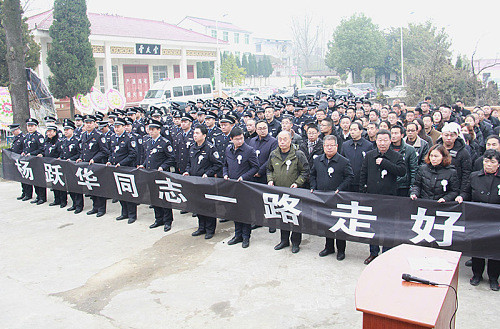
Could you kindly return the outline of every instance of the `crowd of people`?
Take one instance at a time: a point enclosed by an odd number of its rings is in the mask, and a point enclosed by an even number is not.
[[[390,106],[363,99],[322,94],[304,99],[275,96],[237,101],[232,98],[190,101],[184,109],[174,103],[169,109],[135,107],[109,112],[106,116],[98,112],[94,115],[75,115],[74,120],[64,120],[62,133],[52,117],[45,117],[46,131],[45,137],[37,131],[39,122],[32,118],[26,121],[28,134],[22,134],[19,123],[10,126],[15,137],[11,151],[26,156],[41,156],[79,162],[100,163],[109,166],[126,166],[163,171],[173,171],[184,176],[216,177],[278,186],[331,192],[348,191],[434,200],[439,203],[471,201],[500,204],[500,145],[498,112],[487,105],[468,110],[460,100],[452,106],[445,104],[436,107],[429,96],[414,108],[408,108],[404,102],[396,100]],[[242,243],[243,248],[249,247],[251,232],[257,226],[235,221],[235,233],[228,245]],[[198,229],[191,235],[212,238],[216,231],[217,218],[198,214]],[[280,242],[273,248],[279,250],[290,246],[293,253],[299,252],[302,234],[281,230]],[[165,232],[171,229],[173,214],[170,208],[153,206],[155,220],[150,228],[163,226]],[[338,261],[345,259],[346,241],[327,238],[321,257],[336,253]],[[487,261],[480,258],[473,258],[467,262],[472,268],[471,285],[479,285]],[[499,287],[500,261],[489,259],[487,272],[491,289],[497,291]],[[137,204],[121,201],[121,214],[115,220],[128,219],[129,225],[137,220]],[[103,216],[106,212],[107,199],[90,195],[93,204],[87,215]],[[78,213],[83,211],[84,195],[69,192],[73,205],[66,210]],[[53,189],[54,200],[49,206],[67,207],[68,193]],[[30,202],[39,205],[47,201],[46,188],[34,186],[36,198]],[[33,198],[33,186],[22,183],[22,195],[17,199],[27,201]],[[369,255],[363,263],[368,264],[380,253],[380,246],[370,245]],[[273,233],[277,230],[271,225],[268,232]]]

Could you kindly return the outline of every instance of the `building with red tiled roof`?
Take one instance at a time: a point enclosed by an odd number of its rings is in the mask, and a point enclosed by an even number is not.
[[[90,41],[92,45],[98,71],[95,87],[103,91],[113,87],[122,92],[130,103],[141,101],[151,84],[165,78],[174,78],[193,79],[197,78],[196,65],[200,62],[212,62],[217,60],[218,55],[217,48],[225,48],[229,43],[222,40],[217,40],[211,36],[174,25],[166,22],[104,14],[88,13],[91,29]],[[46,63],[47,53],[52,41],[48,32],[53,20],[53,9],[28,18],[27,22],[41,48],[41,63],[36,71],[46,83],[50,72]]]

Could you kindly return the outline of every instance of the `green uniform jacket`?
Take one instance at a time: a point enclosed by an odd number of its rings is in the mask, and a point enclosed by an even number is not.
[[[268,182],[273,181],[275,186],[289,187],[295,182],[300,188],[308,181],[309,169],[309,165],[307,158],[303,152],[297,149],[292,144],[292,146],[287,156],[283,161],[279,147],[272,151],[269,158],[267,168],[267,176]]]

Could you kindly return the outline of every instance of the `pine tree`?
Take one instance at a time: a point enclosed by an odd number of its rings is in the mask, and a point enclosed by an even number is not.
[[[249,76],[249,65],[248,58],[247,54],[244,54],[242,58],[242,67],[246,70],[247,74],[245,75]]]
[[[81,93],[84,94],[89,93],[94,83],[97,73],[91,44],[89,40],[90,32],[90,23],[87,16],[87,6],[85,0],[54,0],[54,20],[49,30],[49,33],[53,41],[47,57],[47,63],[53,75],[49,77],[49,89],[56,98],[62,98],[69,97],[71,100],[71,116],[74,116],[74,105],[71,97]]]

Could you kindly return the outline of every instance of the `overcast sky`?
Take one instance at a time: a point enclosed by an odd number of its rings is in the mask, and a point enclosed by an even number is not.
[[[422,22],[431,19],[436,26],[444,28],[450,37],[454,54],[460,53],[470,56],[479,40],[476,58],[500,58],[500,1],[490,0],[460,1],[449,1],[425,0],[415,1],[373,0],[339,1],[304,0],[299,2],[278,0],[251,0],[247,2],[230,0],[213,1],[201,0],[174,1],[146,0],[135,1],[127,0],[87,0],[88,12],[116,14],[123,16],[145,18],[164,21],[176,25],[184,16],[194,16],[227,21],[253,32],[255,37],[263,37],[292,40],[291,27],[292,17],[297,17],[306,13],[314,18],[316,23],[324,26],[325,42],[330,39],[333,31],[342,18],[346,18],[357,12],[362,12],[370,18],[383,29],[390,27]],[[28,16],[52,7],[53,0],[30,0]]]

